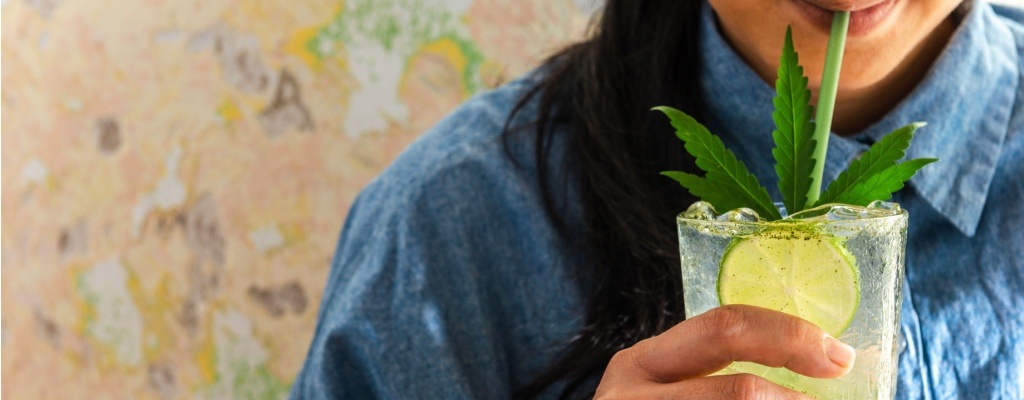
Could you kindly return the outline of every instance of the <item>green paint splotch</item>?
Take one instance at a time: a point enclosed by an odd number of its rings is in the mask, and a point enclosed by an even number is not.
[[[405,121],[407,117],[406,107],[398,97],[399,84],[410,58],[426,45],[445,38],[457,43],[467,62],[460,79],[468,94],[475,93],[483,87],[479,72],[484,60],[482,53],[472,40],[462,19],[472,0],[427,1],[423,0],[391,0],[386,2],[370,0],[346,0],[343,9],[328,23],[321,28],[306,44],[307,49],[318,58],[345,57],[348,70],[358,85],[352,92],[348,108],[341,113],[344,117],[343,125],[347,134],[354,137],[387,127],[390,121]]]
[[[87,307],[85,318],[85,333],[98,342],[102,343],[112,359],[124,366],[140,366],[143,360],[143,323],[140,312],[128,288],[129,272],[117,257],[98,263],[77,276],[77,290]]]
[[[252,323],[242,314],[231,310],[214,314],[212,332],[214,344],[215,382],[199,392],[200,398],[213,399],[229,398],[248,399],[281,399],[286,397],[289,389],[288,385],[269,371],[267,367],[269,356],[266,350],[254,335]]]

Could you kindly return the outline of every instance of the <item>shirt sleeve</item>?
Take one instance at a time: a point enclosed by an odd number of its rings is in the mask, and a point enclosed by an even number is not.
[[[508,371],[498,343],[495,320],[497,316],[472,265],[480,265],[467,259],[477,253],[466,243],[459,243],[463,228],[448,220],[435,207],[456,206],[444,193],[432,197],[414,196],[420,200],[404,201],[387,184],[378,182],[363,192],[352,207],[338,245],[319,314],[318,323],[306,362],[293,387],[292,398],[370,399],[375,398],[477,398],[500,399],[509,395]]]
[[[582,326],[586,282],[577,277],[578,250],[560,240],[539,196],[536,173],[531,170],[532,140],[503,141],[501,133],[508,111],[518,97],[518,83],[471,99],[412,144],[386,171],[361,192],[350,210],[335,253],[318,316],[318,322],[304,366],[294,382],[291,397],[298,399],[364,399],[383,398],[504,399],[547,367]],[[560,197],[566,205],[573,204],[570,191]],[[576,216],[567,205],[564,215]],[[569,187],[557,182],[550,187]]]

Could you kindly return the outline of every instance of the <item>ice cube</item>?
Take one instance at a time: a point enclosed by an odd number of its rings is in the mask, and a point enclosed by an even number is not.
[[[856,220],[869,217],[869,211],[861,207],[855,207],[843,205],[832,205],[824,215],[827,220],[834,221]]]
[[[717,212],[709,202],[699,201],[692,204],[683,214],[683,218],[697,220],[704,220],[709,221],[715,219]]]
[[[808,220],[829,221],[837,221],[854,220],[864,218],[868,216],[867,209],[862,207],[840,204],[826,204],[820,206],[799,212],[788,217],[790,219]]]
[[[902,212],[898,204],[885,202],[876,201],[871,203],[868,208],[854,205],[840,204],[828,204],[805,210],[788,217],[791,219],[827,221],[846,221],[885,217],[890,216],[897,215]]]
[[[757,222],[762,220],[754,210],[747,208],[737,208],[721,215],[716,218],[717,221],[740,222]]]
[[[899,204],[893,202],[889,202],[881,200],[875,200],[868,205],[868,209],[877,209],[891,211],[895,214],[899,214],[902,210]]]
[[[831,204],[827,204],[798,212],[784,217],[787,219],[805,220],[820,219],[825,219],[825,215],[829,212],[832,206]]]

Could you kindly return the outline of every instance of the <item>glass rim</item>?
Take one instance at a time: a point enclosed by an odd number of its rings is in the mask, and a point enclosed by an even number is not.
[[[886,210],[892,214],[867,216],[850,219],[825,220],[817,219],[812,220],[808,219],[790,219],[784,218],[779,220],[769,221],[764,220],[756,221],[736,221],[712,219],[695,219],[685,217],[686,211],[679,213],[676,217],[676,225],[702,226],[715,227],[719,228],[726,227],[780,227],[797,225],[810,226],[840,226],[846,224],[856,224],[874,221],[882,221],[893,220],[894,222],[909,216],[908,212],[901,207],[896,210]],[[848,204],[835,203],[822,205],[815,208],[831,205],[840,205],[851,206]],[[784,211],[783,203],[775,203],[775,205]]]

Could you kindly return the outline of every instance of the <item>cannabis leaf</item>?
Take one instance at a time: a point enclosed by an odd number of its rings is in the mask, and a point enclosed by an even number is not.
[[[810,119],[814,109],[809,104],[810,95],[803,69],[793,45],[791,29],[787,29],[773,102],[775,109],[772,115],[776,128],[772,134],[776,147],[772,150],[784,205],[790,215],[813,206],[829,203],[840,203],[864,206],[875,200],[886,200],[919,170],[938,159],[925,158],[896,163],[903,157],[915,133],[925,123],[915,123],[899,128],[881,139],[837,177],[819,197],[821,177],[838,79],[845,31],[830,40],[820,96],[824,96],[827,85],[831,100],[819,105],[818,125]],[[706,172],[704,177],[677,171],[667,171],[662,174],[676,180],[690,192],[723,212],[742,207],[750,208],[769,221],[781,219],[779,211],[774,205],[766,190],[720,139],[691,117],[673,107],[662,106],[653,108],[668,117],[678,136],[685,144],[686,151],[694,156],[698,168]],[[832,34],[837,33],[834,23]]]
[[[895,165],[898,160],[904,157],[905,151],[909,146],[916,130],[927,124],[918,122],[901,127],[887,135],[874,144],[833,181],[829,185],[815,205],[840,202],[841,200],[850,198],[850,194],[858,185],[862,185],[875,175]],[[847,204],[866,205],[873,200],[884,200],[889,198],[882,198],[869,200],[864,203],[849,203]]]
[[[890,166],[878,173],[871,176],[865,181],[853,186],[831,202],[865,206],[875,200],[888,200],[893,193],[901,189],[906,181],[910,179],[918,170],[928,164],[938,161],[938,159],[929,158],[911,160]]]
[[[695,158],[697,166],[707,174],[702,178],[689,173],[669,171],[661,174],[671,177],[688,189],[690,193],[712,204],[716,209],[724,211],[742,207],[749,207],[765,219],[776,220],[782,218],[766,190],[730,150],[726,149],[722,141],[694,119],[683,112],[672,107],[662,106],[653,108],[665,114],[676,131],[676,135],[685,143],[685,149]]]
[[[809,104],[810,92],[807,88],[808,79],[804,75],[804,70],[799,64],[799,58],[793,46],[791,29],[787,28],[782,55],[775,84],[777,93],[773,100],[775,109],[772,115],[776,128],[772,135],[776,147],[771,151],[776,161],[775,168],[779,178],[778,185],[783,197],[783,203],[790,214],[796,213],[808,207],[808,193],[813,181],[812,172],[815,161],[812,156],[816,142],[813,138],[814,124],[811,120],[813,109]]]
[[[718,185],[705,178],[684,172],[676,171],[665,171],[660,173],[675,180],[685,187],[692,194],[713,205],[716,209],[726,210],[730,210],[741,207],[747,207],[747,203],[743,203],[742,199],[732,195],[732,192],[724,186]]]

